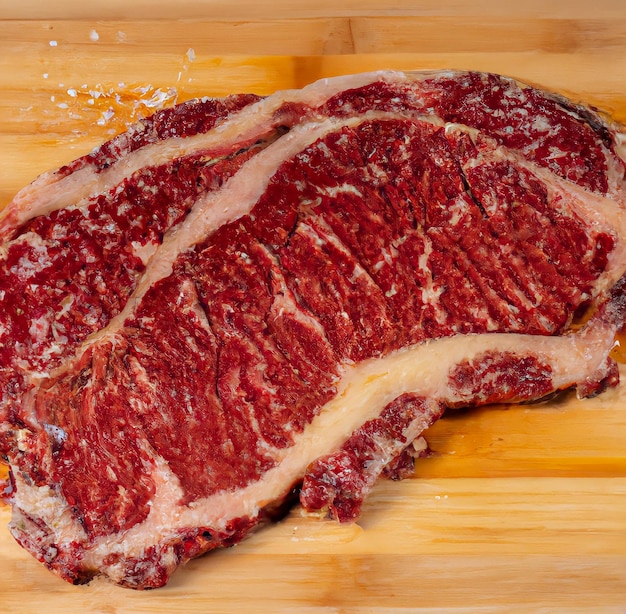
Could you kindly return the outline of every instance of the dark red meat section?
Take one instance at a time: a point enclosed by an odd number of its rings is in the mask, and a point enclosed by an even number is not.
[[[60,487],[69,505],[79,511],[82,522],[87,532],[95,536],[122,531],[145,519],[149,511],[149,502],[155,489],[151,476],[153,461],[146,448],[141,447],[141,438],[128,436],[137,430],[139,425],[135,415],[132,398],[118,398],[117,391],[129,388],[129,372],[120,365],[125,347],[105,342],[95,347],[87,368],[57,384],[53,394],[40,394],[38,398],[40,417],[44,425],[50,425],[46,431],[52,447],[51,483]],[[79,386],[86,392],[80,397],[71,393]]]
[[[59,484],[92,534],[99,535],[132,524],[144,511],[152,487],[146,474],[151,464],[141,457],[147,446],[165,459],[182,484],[185,502],[250,484],[275,464],[274,451],[290,446],[334,393],[341,365],[386,354],[407,344],[461,332],[510,331],[554,334],[564,329],[570,316],[585,300],[612,244],[610,236],[591,232],[563,205],[555,219],[548,193],[533,176],[485,163],[464,174],[457,139],[446,140],[443,130],[427,123],[388,119],[334,132],[282,164],[250,215],[226,225],[177,260],[173,275],[153,286],[111,350],[99,347],[92,360],[105,353],[108,376],[92,386],[96,365],[87,362],[79,374],[54,381],[42,406],[40,421],[61,426],[64,436],[53,440],[53,472],[41,480]],[[99,432],[114,434],[123,424],[125,441],[137,463],[117,462],[115,480],[107,478],[108,452],[85,457],[77,443],[90,437],[96,424]],[[504,392],[516,376],[499,357],[485,368],[496,370],[502,387],[486,388],[460,365],[452,378],[458,388],[494,401],[512,398]],[[85,463],[93,473],[88,499],[75,492],[72,474]],[[542,365],[529,364],[527,370],[537,376],[530,393],[541,395],[549,377]],[[368,426],[347,457],[352,467],[366,452]],[[497,207],[489,191],[492,183],[504,182],[503,201]],[[555,263],[558,251],[572,250],[580,266],[567,259]],[[359,496],[348,497],[343,514],[357,509]],[[523,311],[524,306],[533,301],[546,305],[545,309]],[[500,207],[511,206],[519,202],[512,216],[500,215]],[[389,425],[374,423],[396,436],[395,417]],[[365,483],[345,487],[356,494],[366,487]],[[121,498],[119,483],[131,485]],[[117,445],[113,434],[103,448]],[[526,389],[514,389],[515,396],[529,393]],[[94,413],[99,404],[109,410]]]
[[[338,94],[329,100],[324,107],[328,112],[345,116],[373,109],[398,112],[414,111],[437,115],[445,121],[463,124],[477,129],[511,149],[521,151],[529,159],[563,177],[593,191],[605,194],[608,188],[606,162],[603,148],[606,138],[598,120],[590,121],[589,112],[578,113],[574,105],[535,89],[522,87],[510,79],[498,75],[471,72],[464,74],[437,75],[411,85],[390,86],[382,83],[375,83]]]
[[[20,401],[28,388],[24,378],[28,370],[45,371],[56,366],[88,336],[106,326],[124,307],[145,267],[133,250],[144,246],[159,246],[165,232],[184,218],[197,198],[203,194],[219,188],[243,163],[259,150],[256,146],[234,156],[229,156],[211,164],[201,155],[174,161],[163,166],[142,169],[108,194],[94,198],[85,210],[68,208],[31,220],[20,231],[20,237],[8,245],[0,275],[0,295],[4,298],[0,322],[5,337],[0,347],[0,384],[3,394],[0,410],[3,426],[20,425]],[[3,428],[0,432],[0,452],[6,454],[13,447],[14,429]]]

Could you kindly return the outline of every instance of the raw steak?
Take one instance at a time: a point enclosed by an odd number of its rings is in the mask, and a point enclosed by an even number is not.
[[[380,474],[398,478],[410,473],[424,431],[450,407],[536,400],[569,387],[586,397],[618,382],[618,372],[609,355],[625,317],[625,171],[619,130],[592,110],[497,75],[454,72],[411,74],[383,72],[329,79],[264,98],[246,95],[194,101],[160,112],[72,164],[40,178],[17,195],[0,219],[0,361],[0,451],[12,469],[3,496],[14,508],[10,530],[21,545],[68,582],[84,582],[99,574],[132,588],[161,587],[180,564],[214,548],[236,543],[280,508],[297,485],[306,510],[326,510],[340,521],[357,519],[363,500]]]

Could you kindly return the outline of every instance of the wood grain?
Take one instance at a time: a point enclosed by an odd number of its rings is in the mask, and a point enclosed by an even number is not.
[[[40,0],[22,0],[18,3],[11,0],[0,0],[0,18],[7,20],[24,19],[42,20],[61,19],[161,19],[199,19],[209,17],[217,21],[224,20],[300,19],[317,17],[406,16],[425,16],[438,15],[451,16],[461,19],[468,16],[478,16],[486,20],[502,17],[512,21],[522,17],[540,18],[557,18],[570,17],[583,22],[600,18],[624,18],[624,8],[622,0],[597,0],[592,3],[579,0],[527,0],[515,4],[498,0],[473,0],[470,4],[456,0],[396,0],[390,5],[379,0],[302,0],[296,3],[289,0],[274,0],[270,3],[260,3],[256,0],[181,0],[175,3],[149,0],[93,0],[88,3],[71,0],[58,0],[53,4],[45,3]]]
[[[0,509],[0,612],[307,612],[325,614],[332,612],[626,612],[626,385],[583,402],[569,394],[545,404],[514,407],[500,406],[449,415],[430,428],[428,436],[434,455],[418,463],[414,478],[399,483],[380,481],[356,525],[342,525],[302,514],[298,507],[281,523],[265,528],[240,546],[196,560],[177,573],[167,588],[145,593],[130,592],[97,580],[88,586],[71,587],[47,572],[13,541],[5,527],[11,512]],[[0,2],[0,207],[37,174],[72,160],[158,107],[197,96],[252,91],[264,94],[337,74],[384,68],[412,69],[466,68],[499,72],[560,92],[599,107],[626,123],[626,9],[622,1],[579,2],[534,0],[516,5],[495,0],[398,2],[389,5],[372,0],[260,3],[256,0],[158,2],[113,0],[41,2]]]

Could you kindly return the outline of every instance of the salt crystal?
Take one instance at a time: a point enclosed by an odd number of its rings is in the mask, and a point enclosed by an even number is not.
[[[72,97],[77,97],[77,93],[76,89],[72,88],[71,88],[67,90],[67,94]]]
[[[49,42],[49,46],[52,47],[57,47],[58,44],[56,40],[50,40]]]
[[[189,48],[186,53],[187,60],[192,63],[195,59],[195,52],[193,48]]]
[[[96,42],[99,40],[99,36],[98,32],[94,29],[92,29],[90,33],[90,40],[94,42]]]

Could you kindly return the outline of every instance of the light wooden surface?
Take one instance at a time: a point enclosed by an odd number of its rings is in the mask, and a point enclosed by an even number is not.
[[[51,575],[15,544],[6,529],[10,511],[0,506],[0,611],[13,612],[333,612],[626,612],[626,386],[596,398],[581,402],[570,395],[546,405],[492,408],[450,416],[433,426],[428,437],[436,455],[418,463],[414,480],[378,483],[358,524],[345,526],[302,515],[297,507],[285,521],[263,530],[235,548],[194,561],[176,574],[167,588],[140,594],[99,582],[73,588]],[[40,172],[72,160],[123,128],[127,122],[162,106],[200,95],[221,95],[236,91],[267,93],[330,75],[374,69],[466,68],[496,71],[563,92],[601,107],[626,123],[626,7],[622,1],[584,2],[535,0],[516,4],[493,0],[408,2],[280,1],[270,5],[253,0],[163,2],[115,0],[41,2],[0,0],[0,207]]]

